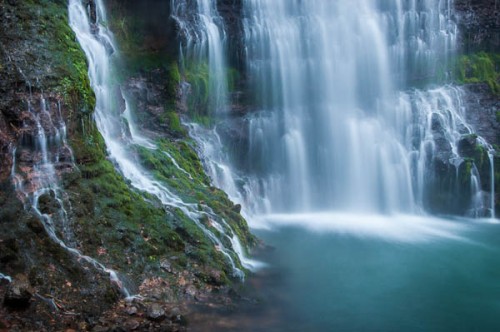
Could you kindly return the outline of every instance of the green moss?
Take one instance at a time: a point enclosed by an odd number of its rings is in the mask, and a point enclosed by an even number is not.
[[[169,129],[171,130],[173,134],[184,136],[186,132],[184,128],[182,127],[180,119],[177,113],[173,111],[167,111],[166,114],[168,121],[169,125]]]
[[[210,126],[214,120],[215,110],[211,108],[216,104],[212,100],[217,96],[212,95],[210,89],[210,74],[209,65],[207,61],[197,62],[193,62],[191,61],[184,65],[182,73],[186,82],[190,83],[191,91],[188,101],[188,105],[189,115],[193,121],[206,126]],[[240,72],[234,68],[227,68],[226,73],[227,84],[228,92],[230,93],[234,91],[240,79]]]
[[[150,195],[131,189],[123,177],[115,171],[114,165],[105,158],[104,143],[97,129],[91,126],[86,129],[86,134],[75,135],[71,141],[77,152],[77,161],[80,171],[80,178],[68,177],[66,186],[74,199],[80,234],[78,238],[91,239],[83,245],[86,253],[93,254],[102,246],[107,248],[108,255],[102,261],[120,269],[131,269],[139,271],[146,266],[156,266],[161,257],[174,255],[196,261],[205,266],[211,266],[226,273],[231,273],[227,260],[217,249],[194,221],[188,218],[178,209],[165,208],[158,200]],[[225,193],[210,186],[210,182],[196,153],[187,142],[162,139],[157,142],[159,150],[151,150],[138,146],[134,148],[143,166],[187,203],[207,205],[218,215],[225,219],[246,246],[254,244],[255,238],[251,235],[243,218],[234,211],[234,206]],[[206,220],[199,220],[223,241],[228,241]],[[173,158],[179,167],[174,165]]]
[[[188,101],[188,105],[190,116],[194,118],[206,116],[210,115],[212,113],[210,109],[209,100],[210,85],[209,78],[209,68],[208,63],[204,62],[199,63],[189,63],[183,67],[183,72],[185,79],[191,86],[191,93]]]
[[[460,167],[459,174],[459,181],[463,186],[467,186],[469,185],[472,172],[473,163],[474,163],[473,159],[467,158],[466,157],[463,163],[463,166]]]
[[[181,76],[177,62],[172,62],[169,67],[169,78],[170,82],[174,84],[175,86],[179,84],[181,81]]]
[[[240,73],[237,69],[233,68],[228,68],[227,73],[228,90],[229,92],[233,92],[236,88],[237,84],[240,80]]]
[[[84,54],[76,40],[76,36],[67,23],[68,19],[66,11],[54,14],[60,7],[52,2],[48,2],[43,7],[44,13],[42,14],[48,26],[54,25],[48,28],[53,29],[56,35],[56,40],[51,42],[52,48],[52,53],[57,62],[56,70],[62,79],[60,83],[61,88],[60,90],[67,104],[72,105],[73,109],[77,109],[84,112],[91,112],[95,104],[95,96],[90,86],[90,82],[88,76],[88,65]]]
[[[169,70],[174,68],[168,64],[174,63],[171,49],[177,49],[177,45],[162,45],[162,40],[154,40],[159,36],[152,36],[151,27],[151,22],[145,17],[132,12],[130,6],[122,1],[110,1],[107,5],[109,15],[106,23],[114,34],[120,48],[121,59],[123,63],[116,73],[118,80],[123,80],[132,75],[135,75],[140,72],[149,71],[161,67]]]
[[[164,139],[157,142],[159,150],[153,150],[137,147],[137,150],[143,162],[143,166],[151,170],[157,179],[165,183],[178,195],[186,202],[193,203],[204,204],[211,208],[214,212],[228,222],[231,228],[238,236],[245,246],[251,246],[255,244],[255,239],[250,233],[246,222],[240,214],[236,212],[236,208],[224,192],[210,185],[210,180],[207,176],[200,160],[196,153],[190,145],[184,141],[169,141]],[[171,156],[182,170],[176,167],[169,156]]]
[[[84,54],[77,41],[74,33],[68,24],[68,17],[67,2],[60,0],[32,0],[18,2],[16,11],[22,24],[21,28],[25,33],[36,35],[30,40],[40,54],[33,54],[33,61],[34,65],[45,56],[50,56],[50,68],[46,74],[43,89],[47,90],[52,88],[61,94],[66,104],[79,114],[92,112],[95,104],[95,97],[90,85],[87,62]],[[31,54],[26,54],[26,59],[30,58]]]
[[[73,200],[72,204],[76,218],[78,238],[86,239],[82,245],[85,252],[95,257],[99,247],[105,247],[108,254],[100,259],[105,263],[126,271],[134,270],[134,275],[140,275],[145,267],[153,262],[148,257],[158,257],[175,255],[180,256],[184,255],[184,242],[174,228],[174,220],[165,210],[162,204],[149,195],[131,189],[123,177],[117,173],[113,164],[104,158],[102,141],[97,136],[94,140],[98,143],[86,144],[84,138],[80,137],[71,141],[74,146],[78,146],[79,156],[78,160],[81,177],[76,179],[72,178],[67,181],[65,185]]]
[[[500,76],[500,54],[496,53],[490,53],[481,52],[473,54],[460,56],[456,66],[456,74],[457,80],[461,83],[479,83],[483,82],[488,84],[492,91],[496,94],[500,94],[500,86],[499,82]]]
[[[171,110],[175,109],[175,102],[178,97],[179,84],[180,84],[182,80],[177,61],[171,61],[167,68],[167,80],[166,84],[167,96],[169,100],[169,104],[166,108]],[[161,65],[162,66],[166,65],[163,62]]]

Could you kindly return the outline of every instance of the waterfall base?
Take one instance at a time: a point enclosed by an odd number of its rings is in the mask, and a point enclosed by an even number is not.
[[[497,258],[500,253],[500,248],[496,240],[499,235],[499,223],[487,220],[422,218],[420,235],[427,234],[424,241],[403,241],[399,238],[369,234],[359,230],[351,231],[343,227],[332,231],[307,231],[302,225],[290,224],[271,231],[257,231],[258,235],[273,246],[273,250],[262,252],[257,258],[269,264],[269,268],[260,272],[248,281],[248,293],[258,298],[258,303],[244,302],[240,308],[230,313],[200,305],[195,308],[191,320],[192,328],[201,330],[240,331],[354,331],[428,331],[435,332],[471,330],[497,331],[500,327],[497,317],[497,300],[500,296],[497,274],[491,272],[499,267]],[[319,216],[303,216],[302,224],[316,224]]]

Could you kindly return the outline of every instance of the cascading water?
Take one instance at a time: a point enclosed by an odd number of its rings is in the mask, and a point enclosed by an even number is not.
[[[247,210],[256,213],[301,212],[324,210],[337,210],[370,213],[417,213],[426,207],[429,184],[435,162],[439,158],[458,167],[463,162],[456,145],[460,136],[474,132],[465,122],[460,88],[444,87],[427,91],[411,90],[413,86],[448,77],[447,66],[455,51],[457,29],[451,18],[453,1],[325,1],[245,0],[244,5],[244,30],[249,91],[253,91],[256,111],[247,114],[248,146],[245,185],[236,186],[224,170],[228,161],[209,151],[223,147],[216,137],[205,154],[212,178],[237,201],[261,202]],[[201,145],[210,135],[191,130]],[[476,199],[470,209],[479,209],[483,199]],[[471,172],[469,181],[479,183],[476,172]],[[473,196],[477,196],[482,190],[476,185]]]
[[[5,280],[10,283],[11,281],[12,283],[12,278],[9,276],[5,275],[1,273],[0,274],[0,280]]]
[[[181,47],[181,51],[184,55],[182,59],[185,67],[194,67],[190,70],[201,71],[208,69],[208,91],[201,92],[208,95],[208,104],[209,110],[216,112],[220,112],[226,109],[228,98],[228,86],[226,68],[227,70],[226,58],[225,31],[223,21],[218,13],[215,0],[197,0],[192,3],[181,0],[171,0],[172,16],[179,25],[184,43]]]
[[[88,263],[97,269],[109,275],[111,282],[117,286],[126,298],[131,295],[120,279],[116,271],[108,268],[93,258],[83,254],[75,248],[76,244],[73,238],[68,215],[68,202],[64,191],[60,185],[60,175],[66,172],[71,172],[75,166],[72,151],[67,142],[66,135],[66,126],[61,113],[60,103],[58,102],[56,111],[50,109],[49,103],[41,96],[38,111],[31,104],[33,97],[30,92],[28,103],[28,117],[21,130],[24,133],[18,147],[12,149],[12,161],[11,178],[18,196],[27,210],[32,211],[42,223],[46,232],[53,241],[79,259]],[[49,208],[43,202],[52,201],[55,208]],[[30,122],[35,131],[32,135],[30,132],[30,126],[26,121]],[[0,274],[0,278],[11,279]]]
[[[234,252],[239,255],[240,262],[247,268],[252,268],[246,262],[243,252],[235,252],[233,248],[226,247],[218,236],[199,221],[206,217],[210,219],[212,227],[216,228],[221,237],[227,238],[229,242],[233,241],[233,235],[230,227],[207,206],[203,204],[186,203],[173,191],[164,184],[156,179],[138,163],[133,152],[135,145],[154,150],[158,148],[155,143],[139,135],[130,112],[126,96],[124,96],[126,109],[122,110],[113,102],[114,92],[118,88],[113,82],[112,70],[113,64],[113,56],[117,56],[118,51],[111,33],[101,24],[98,29],[92,29],[85,9],[80,0],[71,0],[69,4],[70,25],[75,32],[78,40],[87,56],[89,63],[89,75],[92,87],[96,95],[95,117],[97,126],[105,141],[110,157],[124,177],[137,189],[155,196],[168,208],[178,209],[200,228],[226,258],[235,276],[243,278],[245,274],[238,267],[235,259],[232,254]],[[98,24],[106,20],[106,12],[102,1],[96,1]],[[174,159],[169,157],[174,165],[179,168]],[[210,12],[209,8],[202,7],[206,11]],[[127,121],[122,120],[122,111],[124,117]],[[110,47],[114,53],[110,55]]]

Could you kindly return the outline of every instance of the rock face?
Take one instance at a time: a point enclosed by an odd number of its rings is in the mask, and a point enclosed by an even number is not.
[[[490,144],[494,144],[500,146],[500,124],[499,120],[500,102],[499,96],[492,93],[488,85],[484,83],[480,83],[478,84],[468,84],[463,87],[466,92],[465,98],[467,113],[466,115],[468,123],[470,123],[480,136],[484,137]]]
[[[232,66],[236,68],[242,68],[244,56],[244,48],[242,43],[243,27],[241,18],[243,14],[243,5],[242,0],[219,0],[217,3],[219,13],[224,19],[225,25],[229,39],[229,54],[232,56],[229,60]]]
[[[463,86],[466,92],[465,103],[468,111],[466,115],[468,121],[473,127],[479,135],[486,139],[488,143],[492,144],[496,151],[493,162],[494,162],[495,209],[497,218],[500,216],[500,154],[499,150],[500,146],[500,99],[498,95],[492,93],[488,85],[483,82],[478,84],[471,84]],[[482,159],[481,152],[477,148],[473,150],[473,142],[465,141],[463,146],[468,158],[472,154],[476,154],[472,157],[479,161],[484,161],[479,163],[479,170],[481,177],[482,188],[491,189],[491,177],[488,157],[482,151]]]
[[[455,7],[461,35],[460,43],[463,49],[467,52],[479,51],[496,52],[500,49],[500,6],[496,0],[455,0]]]
[[[495,92],[494,87],[500,85],[498,73],[498,63],[492,63],[494,68],[486,69],[492,72],[482,73],[483,77],[476,78],[479,82],[489,76],[488,84],[483,83],[467,84],[463,87],[466,92],[464,105],[467,109],[467,120],[479,134],[495,147],[496,153],[494,158],[495,170],[495,208],[497,216],[500,216],[500,159],[499,155],[500,137],[499,109],[500,101],[498,88]],[[497,58],[500,50],[500,3],[495,0],[454,0],[460,34],[459,47],[464,54],[477,54],[482,51],[490,54],[491,59]],[[489,169],[485,161],[479,168],[483,188],[491,188]]]

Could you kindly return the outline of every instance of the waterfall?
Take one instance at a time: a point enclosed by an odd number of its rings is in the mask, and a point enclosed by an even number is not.
[[[300,212],[323,210],[337,210],[373,213],[419,213],[424,207],[434,160],[440,158],[458,167],[463,160],[457,152],[457,142],[461,136],[474,132],[465,122],[460,88],[448,86],[420,91],[412,87],[447,78],[448,66],[456,47],[457,27],[451,19],[453,2],[433,0],[423,1],[325,1],[245,0],[244,5],[244,32],[249,90],[254,93],[254,111],[247,115],[248,144],[247,173],[253,197],[261,197],[261,207],[251,209],[257,213]],[[230,192],[235,190],[225,180],[220,185]],[[245,190],[240,189],[239,196],[246,196]],[[478,181],[471,176],[470,182]],[[212,171],[212,177],[219,177]]]
[[[190,127],[191,134],[201,147],[205,165],[215,184],[224,189],[232,199],[243,205],[243,213],[256,226],[257,215],[273,213],[299,213],[328,210],[384,214],[403,213],[419,213],[441,209],[436,205],[468,205],[462,213],[479,216],[494,216],[494,194],[485,195],[477,169],[471,168],[466,180],[459,180],[461,172],[470,162],[457,151],[460,140],[475,131],[466,123],[462,89],[449,85],[438,87],[430,85],[451,79],[451,62],[456,53],[457,27],[453,19],[453,0],[397,1],[370,0],[330,1],[244,0],[243,5],[247,88],[253,95],[251,109],[243,119],[248,139],[238,148],[246,151],[242,168],[234,168],[234,157],[223,152],[228,144],[239,144],[221,140],[216,129],[205,130],[195,125]],[[488,151],[490,171],[493,175],[492,147],[479,136],[478,143]],[[463,195],[459,181],[465,181],[471,192]],[[436,193],[448,196],[447,201],[436,203]],[[460,195],[466,198],[451,202]]]
[[[80,0],[70,0],[69,9],[70,24],[89,61],[89,75],[91,84],[96,96],[95,118],[97,126],[104,139],[110,158],[115,164],[121,173],[135,189],[155,196],[166,208],[179,210],[203,231],[205,235],[224,256],[236,277],[243,278],[245,273],[238,267],[237,258],[247,268],[253,268],[244,264],[246,260],[242,252],[237,252],[231,247],[223,243],[231,243],[233,236],[233,232],[223,219],[218,217],[211,208],[202,203],[187,203],[173,190],[164,183],[155,179],[153,175],[140,165],[134,152],[134,146],[138,146],[148,149],[157,150],[156,144],[147,138],[139,135],[132,116],[125,96],[125,109],[121,109],[113,100],[116,89],[120,89],[114,82],[112,72],[114,57],[118,56],[119,50],[110,31],[104,26],[99,23],[106,22],[106,12],[102,1],[96,1],[97,11],[98,29],[92,29],[85,9]],[[202,224],[201,220],[208,217],[211,222],[210,226],[216,229],[216,233]],[[203,7],[206,11],[210,12],[208,7]],[[127,121],[122,121],[122,112],[124,117]],[[233,257],[236,252],[240,257]],[[111,55],[109,49],[114,50]]]
[[[223,20],[218,13],[216,6],[216,1],[210,0],[197,0],[192,3],[181,0],[171,0],[172,13],[171,15],[176,21],[180,29],[180,33],[183,40],[181,47],[181,53],[184,55],[182,60],[185,70],[202,72],[208,70],[207,74],[208,84],[208,91],[199,91],[197,92],[208,95],[208,103],[209,111],[217,113],[226,110],[228,99],[228,92],[226,53],[226,37]]]

